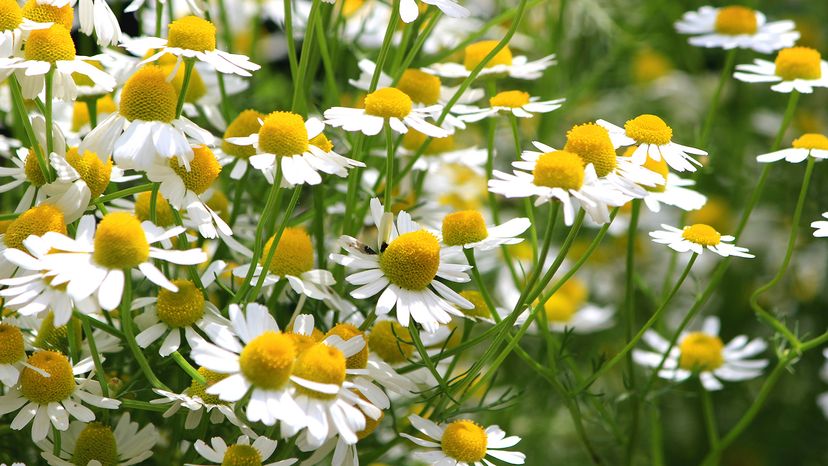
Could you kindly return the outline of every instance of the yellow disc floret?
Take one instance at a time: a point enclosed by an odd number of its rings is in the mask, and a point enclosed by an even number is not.
[[[365,111],[367,114],[384,118],[396,118],[400,119],[404,118],[410,114],[413,106],[411,97],[397,88],[389,87],[379,89],[365,97]]]
[[[325,336],[337,335],[346,341],[357,336],[364,336],[364,333],[351,323],[339,323],[330,329]],[[367,366],[368,356],[368,347],[367,344],[359,352],[347,358],[346,365],[348,369],[363,369]]]
[[[262,152],[274,154],[278,157],[300,155],[308,150],[309,142],[308,134],[304,120],[300,115],[290,112],[273,112],[263,120],[263,124],[259,131],[259,147]]]
[[[43,319],[33,342],[34,347],[47,350],[56,351],[67,354],[69,349],[68,332],[68,325],[56,327],[54,324],[54,313],[49,311]],[[76,338],[82,338],[79,326],[75,326]]]
[[[93,259],[97,264],[110,269],[131,269],[148,260],[149,256],[149,245],[141,223],[136,216],[125,212],[116,212],[105,215],[98,226],[94,239],[94,248]]]
[[[59,24],[55,24],[46,29],[33,30],[29,32],[29,36],[26,42],[24,53],[26,60],[39,61],[54,63],[58,61],[71,61],[75,59],[76,53],[76,49],[69,30]]]
[[[17,29],[22,22],[23,17],[21,8],[16,0],[0,0],[0,31],[7,31]]]
[[[420,230],[403,234],[394,239],[380,256],[380,267],[390,282],[406,290],[423,290],[429,285],[436,275],[440,262],[440,247],[436,237],[432,234],[424,230]]]
[[[236,137],[246,137],[259,132],[262,125],[259,120],[264,120],[266,115],[251,109],[243,111],[230,123],[225,131],[221,148],[224,153],[240,158],[246,159],[256,154],[256,149],[253,145],[247,146],[241,146],[227,142],[226,139]]]
[[[339,349],[322,343],[316,343],[298,355],[294,369],[293,374],[303,379],[318,383],[341,386],[345,379],[347,365],[345,356]],[[335,398],[335,395],[318,392],[296,384],[297,389],[301,392],[314,398],[325,399]]]
[[[18,327],[12,325],[0,323],[0,364],[11,364],[21,360],[25,357],[25,350],[22,332]]]
[[[789,81],[798,79],[807,80],[816,80],[822,78],[822,72],[821,55],[817,50],[806,47],[791,47],[779,51],[775,61],[775,74],[784,80]]]
[[[197,322],[203,317],[205,301],[204,297],[200,290],[196,287],[192,281],[184,279],[173,280],[173,283],[178,287],[178,291],[174,292],[164,288],[159,291],[157,299],[156,308],[158,318],[164,323],[171,327],[176,328],[190,326]]]
[[[683,238],[691,242],[704,246],[714,246],[719,244],[721,240],[721,234],[712,227],[705,224],[696,224],[685,227],[682,233]]]
[[[758,26],[756,12],[749,8],[741,6],[727,6],[719,9],[715,21],[714,27],[716,32],[727,35],[755,34]]]
[[[626,122],[624,126],[626,134],[640,144],[647,144],[664,145],[669,143],[672,138],[672,130],[659,116],[648,114],[642,114]]]
[[[414,350],[410,334],[407,328],[396,322],[388,320],[381,320],[374,324],[368,336],[368,345],[371,351],[375,353],[384,361],[390,364],[396,364],[404,362],[411,356]]]
[[[71,364],[64,354],[52,351],[38,351],[28,358],[27,364],[48,373],[50,377],[44,377],[40,372],[26,366],[20,373],[20,391],[24,397],[38,404],[46,404],[67,399],[74,391],[76,385]]]
[[[193,148],[194,158],[190,162],[189,170],[181,163],[178,158],[174,157],[169,160],[169,165],[181,179],[186,189],[193,192],[198,195],[204,193],[218,177],[221,171],[221,167],[212,150],[205,146],[198,146]]]
[[[498,45],[499,41],[495,40],[485,40],[469,45],[465,48],[464,65],[466,69],[470,71],[476,68],[491,51]],[[512,65],[512,53],[507,45],[495,54],[495,56],[486,64],[485,68],[490,68],[499,65]]]
[[[272,331],[266,331],[248,343],[243,349],[240,355],[239,362],[242,374],[254,385],[259,388],[272,390],[282,388],[288,380],[292,372],[296,355],[296,348],[292,338],[284,333]]]
[[[118,464],[118,452],[116,439],[112,431],[109,427],[99,423],[94,422],[87,425],[79,434],[77,440],[72,456],[72,463],[78,465],[87,465],[90,461],[94,461],[103,466],[114,466]]]
[[[310,145],[312,145],[318,148],[327,153],[332,151],[334,147],[333,142],[329,139],[328,139],[324,133],[320,133],[309,141]]]
[[[487,436],[485,431],[482,427],[470,420],[458,420],[452,422],[446,426],[441,440],[441,448],[446,455],[458,461],[468,463],[474,463],[480,461],[485,457],[487,448]]]
[[[221,466],[261,466],[262,464],[261,454],[257,449],[249,445],[239,444],[235,444],[229,446],[224,454],[222,461]]]
[[[167,80],[167,75],[161,67],[152,65],[147,65],[135,72],[126,82],[121,93],[120,112],[127,120],[156,121],[168,123],[175,119],[178,93],[172,83]]]
[[[216,49],[216,28],[211,22],[199,17],[190,15],[176,20],[169,24],[168,33],[168,47],[177,48],[202,52],[212,51]]]
[[[167,200],[161,195],[157,193],[155,206],[156,216],[155,225],[163,227],[168,227],[174,225],[174,218],[171,207]],[[136,217],[141,221],[151,221],[152,192],[142,192],[136,196],[134,212]]]
[[[583,160],[577,155],[573,153],[565,151],[557,151],[542,154],[537,160],[533,173],[534,185],[552,188],[560,188],[566,190],[579,190],[583,185],[585,174]]]
[[[436,155],[454,150],[455,146],[455,140],[453,134],[442,138],[431,138],[431,141],[425,150],[423,155]],[[428,136],[414,129],[410,129],[403,137],[402,146],[406,149],[413,152],[419,149],[425,142]]]
[[[680,354],[679,361],[679,366],[684,369],[695,371],[712,371],[722,366],[724,362],[723,351],[724,345],[720,338],[700,332],[692,332],[683,338],[679,345]]]
[[[360,440],[364,439],[372,434],[380,424],[384,417],[384,412],[381,412],[378,419],[374,419],[369,416],[365,415],[365,428],[362,430],[356,433],[358,439]],[[375,463],[371,464],[375,466],[379,466]]]
[[[215,405],[226,404],[228,403],[220,399],[218,395],[209,394],[205,391],[216,383],[227,378],[230,374],[224,374],[212,371],[203,367],[199,367],[198,372],[205,379],[206,383],[202,383],[194,378],[191,384],[187,391],[187,395],[200,398],[205,403]]]
[[[828,137],[817,133],[806,133],[793,141],[792,146],[793,148],[802,149],[809,149],[828,150]]]
[[[64,216],[61,210],[54,206],[49,204],[42,204],[24,212],[7,227],[3,240],[7,248],[19,249],[28,252],[22,242],[31,235],[41,236],[48,232],[57,232],[63,234],[67,233]]]
[[[489,99],[489,102],[492,107],[499,107],[518,108],[530,103],[530,95],[526,92],[515,90],[510,91],[504,91],[497,94]]]
[[[206,205],[222,218],[226,222],[228,222],[230,217],[230,201],[224,192],[217,189],[212,192],[212,196],[206,201]]]
[[[544,304],[544,310],[548,321],[554,323],[566,323],[570,321],[578,309],[576,302],[565,294],[560,292],[556,292]]]
[[[27,0],[22,9],[22,16],[32,21],[42,23],[54,23],[63,27],[68,31],[72,29],[74,18],[74,12],[72,7],[67,4],[62,7],[57,7],[43,3],[42,4],[36,0]]]
[[[108,156],[106,163],[102,161],[97,154],[89,151],[79,154],[78,149],[75,147],[68,149],[66,156],[67,162],[76,170],[91,192],[91,199],[95,199],[102,194],[109,184],[113,165],[111,160]]]
[[[34,150],[29,149],[24,164],[24,172],[28,181],[35,187],[40,187],[46,184],[46,179],[42,170],[36,154]]]
[[[472,303],[474,308],[468,309],[459,308],[466,316],[492,319],[492,311],[486,303],[482,295],[479,291],[471,290],[465,290],[460,292],[460,295]]]
[[[439,77],[424,72],[416,69],[407,69],[402,75],[397,85],[398,89],[406,94],[415,102],[427,105],[435,105],[439,100],[441,92],[441,81]]]
[[[583,160],[585,164],[592,163],[599,177],[603,177],[614,171],[617,165],[616,153],[608,132],[605,128],[593,123],[588,123],[575,126],[567,132],[567,140],[564,150],[577,154]]]
[[[488,233],[483,215],[479,211],[471,210],[466,210],[452,213],[445,216],[442,227],[443,242],[449,246],[455,246],[475,243],[483,240],[488,237]]]
[[[312,269],[314,262],[313,248],[310,237],[303,228],[285,228],[273,254],[273,258],[269,267],[270,273],[283,277],[289,275],[298,277]],[[266,242],[260,261],[263,265],[270,252],[275,235]]]
[[[197,69],[193,68],[185,97],[185,102],[194,104],[207,94],[207,87],[203,79]],[[175,74],[171,82],[175,88],[179,95],[183,87],[183,83],[186,72],[185,67],[179,65]],[[176,67],[176,63],[161,66],[167,75],[171,74]]]
[[[71,128],[73,132],[78,132],[85,126],[90,123],[89,107],[86,101],[79,100],[74,103],[73,108]],[[99,98],[95,99],[97,110],[99,116],[108,115],[117,112],[117,107],[111,95],[107,94]]]
[[[642,186],[645,190],[652,192],[664,192],[666,189],[666,184],[669,174],[669,166],[663,156],[658,161],[648,156],[647,157],[643,166],[643,167],[655,173],[660,174],[665,183],[653,186]],[[630,146],[625,151],[623,155],[624,157],[631,158],[634,153],[638,148],[638,146]]]

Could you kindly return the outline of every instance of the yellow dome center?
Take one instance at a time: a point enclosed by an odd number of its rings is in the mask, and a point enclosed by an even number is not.
[[[423,230],[403,234],[394,239],[380,256],[380,267],[390,282],[404,289],[417,291],[425,289],[435,277],[440,263],[440,246],[435,235]]]
[[[24,172],[28,181],[34,186],[38,188],[46,184],[46,179],[42,171],[35,152],[31,149],[29,149],[25,161],[24,168]]]
[[[402,75],[397,85],[398,89],[406,94],[415,102],[427,105],[435,105],[439,100],[441,92],[441,81],[439,77],[424,72],[416,69],[407,69]]]
[[[551,188],[560,188],[566,190],[578,190],[582,187],[585,177],[584,162],[579,156],[573,153],[565,151],[556,151],[542,154],[537,160],[533,173],[533,181],[535,185]]]
[[[20,390],[24,397],[36,403],[44,405],[49,403],[62,401],[68,398],[74,391],[76,385],[71,365],[68,359],[62,354],[52,351],[38,351],[28,358],[27,364],[48,373],[50,377],[44,377],[39,372],[25,366],[19,375]]]
[[[135,72],[126,82],[121,93],[120,106],[120,114],[130,121],[138,120],[145,121],[158,121],[168,123],[175,119],[178,94],[173,84],[167,81],[167,75],[161,67],[153,65],[147,65]]]
[[[492,107],[499,107],[518,108],[530,103],[530,95],[526,92],[515,90],[510,91],[504,91],[497,94],[489,99],[489,102]]]
[[[593,123],[588,123],[575,126],[567,132],[567,141],[563,150],[577,154],[583,160],[585,164],[592,163],[599,177],[603,177],[614,171],[617,165],[616,153],[608,132],[605,128]]]
[[[186,189],[193,192],[198,195],[204,193],[218,177],[221,170],[221,166],[212,151],[207,146],[198,146],[193,148],[194,157],[190,164],[190,170],[180,163],[177,157],[174,157],[169,160],[169,165],[181,179]]]
[[[22,22],[23,17],[21,8],[16,0],[0,0],[0,31],[7,31],[17,29]]]
[[[481,241],[488,237],[488,233],[485,222],[482,215],[479,211],[471,210],[466,210],[452,213],[445,216],[442,226],[443,241],[446,245],[451,246],[465,245]]]
[[[652,192],[664,192],[666,189],[666,184],[669,173],[669,167],[663,156],[660,160],[656,160],[648,156],[645,161],[643,167],[651,171],[660,175],[664,179],[664,184],[652,186],[642,186],[645,190]],[[622,155],[627,158],[631,158],[638,146],[629,146]]]
[[[161,195],[157,193],[156,204],[156,220],[155,225],[163,227],[168,227],[174,225],[174,219],[171,206],[165,198]],[[151,221],[151,204],[152,192],[143,192],[136,195],[134,211],[135,215],[141,222],[146,221]]]
[[[296,348],[292,338],[284,333],[270,331],[266,331],[248,343],[241,352],[239,360],[242,374],[254,385],[259,388],[270,390],[282,388],[288,380],[292,372],[296,355]]]
[[[94,422],[87,425],[79,434],[72,456],[72,463],[78,465],[86,465],[91,461],[96,461],[103,466],[116,466],[118,463],[118,452],[116,439],[112,431],[109,427],[99,423]]]
[[[341,386],[345,379],[347,364],[344,354],[338,349],[322,343],[316,343],[299,354],[293,372],[296,376],[313,382]],[[306,388],[297,384],[296,388],[301,392],[313,398],[326,399],[336,398],[336,395],[325,394]]]
[[[263,121],[263,125],[259,131],[259,147],[262,152],[274,154],[278,157],[300,155],[308,150],[309,140],[304,120],[300,115],[290,112],[272,112]]]
[[[412,107],[412,100],[407,94],[396,88],[390,87],[379,89],[372,93],[367,95],[364,100],[365,106],[365,110],[367,114],[384,118],[394,118],[403,119],[411,113]]]
[[[680,367],[687,370],[698,371],[712,371],[722,366],[724,362],[723,351],[724,345],[720,338],[700,332],[693,332],[684,337],[679,344],[680,355],[679,362]]]
[[[461,312],[468,316],[472,317],[487,318],[492,319],[492,311],[486,303],[485,300],[480,292],[473,290],[465,290],[460,292],[460,295],[472,303],[474,307],[471,309],[466,309],[460,308]]]
[[[68,326],[64,325],[59,327],[55,327],[54,322],[54,316],[53,312],[49,311],[41,324],[34,339],[33,346],[37,348],[60,352],[67,355],[69,349],[68,340]],[[75,326],[76,338],[82,338],[80,326]]]
[[[221,466],[262,466],[262,461],[261,456],[258,450],[251,446],[240,444],[229,445],[222,460]]]
[[[196,16],[185,16],[169,24],[167,45],[168,47],[205,52],[216,50],[216,28],[211,22]]]
[[[91,123],[87,103],[83,101],[76,101],[73,106],[72,123],[71,130],[77,132],[86,125]],[[99,116],[108,115],[117,112],[117,107],[111,95],[107,94],[96,100],[97,111]]]
[[[110,269],[131,269],[148,260],[149,256],[149,245],[140,221],[132,214],[124,212],[116,212],[105,215],[99,224],[94,239],[94,248],[93,259],[97,264]]]
[[[193,67],[185,98],[185,102],[194,104],[207,94],[207,87],[203,79],[197,69]],[[184,66],[179,66],[171,82],[176,90],[176,93],[180,95],[183,85],[184,77],[186,73]],[[163,65],[162,68],[167,75],[171,74],[176,66],[176,63]]]
[[[159,319],[170,327],[177,328],[190,326],[197,322],[203,317],[204,313],[205,300],[202,293],[190,280],[183,279],[173,280],[173,282],[178,288],[178,292],[173,292],[164,288],[159,291],[156,306],[156,311]]]
[[[288,336],[292,338],[299,354],[314,344],[322,341],[326,336],[319,329],[315,328],[312,331],[311,335],[306,335],[294,333],[291,325],[286,330]]]
[[[721,34],[730,35],[755,34],[757,31],[758,25],[755,11],[749,8],[741,6],[727,6],[719,9],[715,21],[715,31]]]
[[[35,22],[44,23],[54,23],[63,27],[67,30],[71,30],[74,19],[74,12],[72,7],[68,5],[59,8],[48,4],[40,4],[35,0],[27,0],[22,9],[22,16]]]
[[[202,383],[195,379],[193,379],[190,386],[187,390],[187,395],[200,398],[205,403],[213,405],[227,404],[227,402],[221,400],[218,395],[207,394],[206,390],[216,383],[227,378],[230,374],[224,374],[212,371],[203,367],[199,367],[198,372],[201,376],[205,378],[206,383]]]
[[[333,150],[334,146],[331,140],[327,138],[324,133],[320,133],[309,141],[310,145],[312,145],[318,148],[327,153]]]
[[[230,217],[230,202],[225,193],[217,189],[215,189],[210,197],[206,202],[206,205],[216,213],[226,222],[228,222]]]
[[[499,41],[493,40],[487,40],[474,43],[467,46],[464,53],[464,65],[467,70],[471,71],[476,68],[491,51],[498,45]],[[486,64],[485,68],[490,68],[499,65],[511,65],[513,57],[511,51],[507,45],[495,54],[495,56]]]
[[[632,137],[638,144],[645,144],[666,145],[672,140],[672,130],[659,116],[648,114],[643,114],[625,123],[624,128],[627,136]]]
[[[549,322],[558,323],[565,323],[569,322],[578,310],[578,306],[575,301],[563,293],[558,292],[555,293],[545,302],[543,307]]]
[[[712,227],[705,224],[696,224],[685,227],[682,233],[683,238],[691,242],[704,246],[714,246],[719,244],[721,240],[721,234]]]
[[[54,23],[50,28],[30,31],[29,36],[25,44],[24,56],[26,60],[39,61],[54,63],[58,61],[71,61],[75,59],[76,53],[76,49],[69,30],[64,27]]]
[[[384,361],[390,364],[396,364],[404,362],[411,356],[414,350],[410,334],[407,328],[396,322],[388,320],[383,320],[375,322],[368,336],[368,345],[371,351],[375,353]]]
[[[265,115],[252,109],[248,109],[241,112],[230,124],[225,131],[221,148],[224,153],[236,157],[246,159],[256,154],[256,150],[253,145],[247,146],[240,146],[227,142],[226,139],[236,137],[246,137],[259,132],[261,127],[260,119],[264,121]]]
[[[89,151],[79,154],[76,146],[69,149],[66,155],[67,162],[76,170],[91,192],[91,199],[95,199],[102,194],[110,182],[111,172],[113,164],[110,157],[104,164],[97,154]]]
[[[31,235],[41,236],[48,232],[57,232],[63,234],[67,233],[63,212],[51,204],[42,204],[26,211],[8,225],[4,238],[4,242],[7,248],[13,248],[28,252],[22,242]]]
[[[314,264],[314,253],[310,237],[303,228],[286,227],[283,232],[274,252],[269,269],[270,273],[283,277],[289,275],[298,277],[312,269]],[[263,265],[271,249],[275,235],[269,239],[265,245],[260,262]]]
[[[815,80],[820,79],[822,75],[821,64],[821,55],[817,50],[806,47],[791,47],[779,51],[775,61],[775,74],[784,80],[789,81],[798,79],[809,80]]]
[[[817,133],[806,133],[793,141],[792,146],[793,148],[804,149],[809,149],[828,150],[828,137]]]
[[[452,422],[446,426],[441,440],[441,448],[446,455],[460,462],[472,463],[480,461],[485,457],[487,448],[487,436],[485,431],[482,427],[470,420],[458,420]]]
[[[364,339],[364,333],[355,326],[348,323],[339,323],[329,330],[325,336],[337,335],[346,341],[357,336],[362,335]],[[368,345],[366,344],[362,350],[346,359],[346,365],[348,369],[363,369],[367,366],[368,356]]]
[[[432,138],[430,143],[423,153],[426,155],[436,155],[454,150],[455,146],[455,140],[453,135],[441,138]],[[406,149],[413,152],[418,150],[425,142],[428,136],[414,129],[410,129],[403,137],[402,146]]]
[[[18,327],[12,325],[0,323],[0,364],[11,364],[21,360],[25,357],[25,350],[22,332]]]

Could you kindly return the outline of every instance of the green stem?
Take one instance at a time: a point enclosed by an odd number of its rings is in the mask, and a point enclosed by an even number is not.
[[[310,61],[311,50],[314,40],[314,34],[320,9],[320,0],[313,0],[307,24],[307,29],[304,36],[297,75],[294,75],[294,88],[291,111],[306,115],[306,106],[304,93],[305,81]]]
[[[90,129],[94,129],[97,125],[98,121],[98,115],[97,108],[98,98],[94,97],[86,100],[86,105],[88,110],[90,125]]]
[[[185,69],[181,89],[178,98],[176,109],[176,119],[181,117],[186,99],[195,64],[195,60],[191,58],[185,58],[184,63]]]
[[[302,184],[295,187],[287,209],[284,214],[283,219],[278,229],[275,233],[267,255],[262,265],[262,271],[254,288],[251,294],[254,300],[258,297],[268,271],[270,270],[270,266],[275,256],[275,252],[282,235],[293,212],[298,202],[302,189]]]
[[[626,269],[625,278],[625,302],[624,309],[626,338],[629,342],[634,337],[635,315],[635,242],[642,201],[635,198],[632,202],[632,210],[627,235]],[[631,410],[632,414],[628,437],[627,448],[626,465],[632,465],[637,444],[636,439],[638,434],[639,410],[639,399],[635,394],[635,367],[631,352],[627,352],[625,358],[628,388],[632,394],[631,399]]]
[[[197,381],[202,384],[206,384],[207,382],[205,378],[199,373],[197,369],[190,364],[178,351],[174,351],[171,355],[173,359],[179,366],[182,369],[193,379]],[[177,329],[173,329],[173,331],[180,331]]]
[[[705,147],[708,142],[713,123],[718,112],[719,101],[723,88],[730,78],[735,62],[738,49],[735,48],[727,51],[725,63],[723,68],[716,88],[714,93],[703,125],[703,129],[697,142],[696,147]]]
[[[476,262],[473,248],[464,248],[463,251],[467,259],[469,264],[472,268],[471,273],[479,292],[480,292],[488,309],[493,319],[498,323],[502,320],[497,310],[496,306],[488,288],[483,280]]]
[[[83,316],[81,319],[83,330],[87,337],[87,343],[88,343],[100,386],[102,395],[105,397],[109,397],[109,388],[106,382],[106,376],[103,368],[102,363],[93,334],[91,326],[89,322],[91,318],[87,316]]]
[[[368,92],[371,93],[375,91],[393,41],[393,37],[396,30],[400,18],[399,14],[400,0],[394,0],[393,2],[390,21],[389,21],[378,56],[370,84]]]
[[[716,449],[719,439],[718,429],[716,423],[715,411],[711,394],[703,385],[699,380],[699,389],[706,429],[707,434],[711,449]]]
[[[153,183],[148,183],[136,186],[135,186],[121,190],[102,196],[97,200],[102,203],[107,203],[113,200],[118,199],[142,192],[152,191],[155,184]]]
[[[384,207],[386,212],[391,212],[393,200],[394,161],[394,144],[393,140],[394,136],[393,130],[386,119],[385,126],[387,156],[386,157],[386,170],[385,177],[386,181],[384,189]]]
[[[48,160],[48,155],[44,155],[43,150],[38,141],[31,124],[22,94],[21,86],[15,75],[11,74],[8,79],[12,97],[13,104],[23,125],[29,144],[33,150],[42,173],[47,183],[52,181],[52,174]]]
[[[171,390],[157,378],[144,355],[143,350],[138,345],[135,338],[133,318],[131,306],[132,300],[132,281],[130,277],[130,269],[123,270],[125,276],[124,281],[124,287],[121,305],[120,313],[122,320],[122,328],[126,343],[132,353],[142,372],[153,387],[164,390],[169,391]]]
[[[296,76],[298,69],[298,64],[295,40],[293,30],[293,24],[292,1],[284,1],[285,31],[285,35],[288,51],[289,66],[290,68],[291,76]]]

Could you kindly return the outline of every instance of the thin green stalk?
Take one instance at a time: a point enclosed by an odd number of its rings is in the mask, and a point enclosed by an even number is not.
[[[336,83],[336,71],[332,61],[327,39],[325,28],[323,26],[323,20],[321,16],[317,16],[316,34],[319,47],[320,54],[325,72],[327,91],[325,96],[330,102],[339,103],[340,99],[339,89]]]
[[[317,267],[324,270],[327,269],[327,259],[325,240],[325,233],[326,211],[324,202],[325,194],[324,185],[313,186],[313,207],[314,213],[313,230],[316,246],[316,255]]]
[[[98,117],[97,106],[98,101],[97,97],[86,99],[86,103],[88,111],[90,124],[90,128],[93,129],[97,126],[98,121]]]
[[[153,183],[146,183],[121,190],[105,195],[101,196],[98,200],[99,202],[106,203],[110,202],[116,199],[118,199],[142,192],[152,191],[155,184]]]
[[[706,429],[707,434],[711,449],[716,449],[719,439],[718,428],[716,422],[715,411],[711,394],[703,385],[700,380],[698,385]]]
[[[161,413],[165,412],[169,407],[161,404],[153,404],[146,402],[136,400],[126,399],[127,398],[120,400],[121,404],[121,408],[128,409],[135,409],[145,411],[156,412]]]
[[[44,114],[45,122],[45,128],[47,156],[52,154],[54,150],[53,123],[54,79],[55,68],[53,64],[45,76],[45,110]]]
[[[386,147],[387,151],[386,160],[385,186],[384,189],[384,208],[386,212],[391,212],[393,200],[394,161],[394,144],[393,140],[394,136],[393,130],[387,120],[385,121]]]
[[[635,241],[641,208],[641,199],[633,199],[632,204],[632,210],[627,235],[626,267],[625,278],[625,304],[624,308],[626,339],[630,340],[634,337],[635,315]],[[631,399],[631,407],[632,415],[628,434],[626,464],[630,466],[633,462],[637,443],[640,401],[635,394],[635,367],[631,352],[627,352],[625,357],[628,388],[632,394]]]
[[[696,147],[705,147],[708,143],[713,123],[718,112],[720,98],[723,88],[730,78],[733,70],[738,49],[734,48],[727,52],[724,66],[721,73],[717,86],[711,100],[705,120],[704,119],[703,129],[697,141]]]
[[[52,454],[59,457],[61,450],[61,432],[52,424],[51,428],[53,436],[54,443],[53,444],[53,449]]]
[[[102,395],[105,397],[109,397],[109,388],[106,382],[106,375],[103,368],[102,363],[93,334],[91,326],[89,322],[91,318],[87,316],[83,316],[81,319],[83,330],[87,338],[87,343],[88,343],[95,368]]]
[[[663,445],[663,435],[661,422],[660,411],[656,401],[649,409],[650,415],[650,459],[652,463],[652,466],[664,466],[665,463]]]
[[[80,360],[82,335],[78,330],[77,323],[77,319],[70,318],[66,325],[68,343],[69,347],[69,354],[73,362],[76,362]]]
[[[17,111],[20,120],[24,128],[29,144],[33,150],[40,168],[45,180],[50,183],[53,179],[47,156],[43,154],[43,149],[40,145],[31,124],[22,94],[21,86],[15,75],[11,74],[8,79],[10,91],[11,91],[13,105]]]
[[[197,369],[190,364],[178,351],[174,351],[171,355],[173,359],[179,366],[182,369],[193,379],[197,381],[202,384],[206,384],[207,382],[205,378],[199,373]],[[178,329],[174,329],[173,331],[178,331]]]
[[[284,8],[285,24],[285,35],[288,51],[288,56],[291,76],[296,76],[298,69],[298,64],[295,40],[293,29],[293,24],[292,1],[283,1]]]
[[[404,71],[409,68],[414,59],[418,54],[436,26],[439,20],[439,10],[435,8],[430,8],[426,15],[427,24],[419,33],[415,42],[411,48],[409,49],[405,58],[402,62],[397,70],[394,83],[396,83]]]
[[[320,9],[320,0],[313,0],[305,34],[299,59],[299,66],[297,74],[293,76],[294,89],[291,109],[296,112],[306,116],[306,107],[304,91],[305,81],[310,61],[310,52],[314,42],[314,34]]]
[[[129,348],[144,375],[153,387],[160,389],[169,391],[170,389],[157,378],[144,355],[143,350],[136,343],[133,319],[133,312],[131,308],[132,298],[132,281],[130,278],[130,270],[123,270],[125,277],[123,294],[121,304],[120,315],[122,319],[122,328],[124,335],[125,342]]]
[[[390,49],[392,45],[394,33],[396,32],[397,26],[400,18],[399,14],[400,0],[393,0],[391,15],[391,17],[387,27],[375,66],[375,70],[372,76],[368,92],[370,93],[376,90],[378,83]]]
[[[176,118],[180,118],[182,114],[194,68],[195,64],[195,60],[191,58],[185,58],[184,63],[185,69],[181,89],[179,93],[176,109]]]
[[[162,0],[156,0],[155,5],[155,34],[157,38],[163,38],[162,31],[163,5]]]
[[[489,289],[483,280],[476,262],[473,248],[464,248],[463,251],[471,268],[472,279],[474,280],[478,290],[482,296],[487,307],[493,319],[498,323],[502,320],[497,310],[497,308],[491,296]]]
[[[225,4],[225,0],[217,0],[219,13],[219,19],[221,20],[222,26],[221,30],[224,42],[225,42],[224,46],[226,51],[232,53],[233,49],[233,41],[231,28],[227,12],[227,9]]]

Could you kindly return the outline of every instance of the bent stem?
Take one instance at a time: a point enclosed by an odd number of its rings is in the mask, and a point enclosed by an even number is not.
[[[715,116],[716,116],[722,91],[731,74],[735,64],[735,60],[738,49],[735,48],[728,51],[726,56],[725,63],[723,68],[716,88],[714,93],[704,122],[703,129],[697,142],[696,147],[703,147],[707,145]]]
[[[122,328],[126,343],[136,360],[142,372],[153,387],[164,390],[169,391],[171,390],[157,378],[144,355],[143,350],[138,345],[135,338],[133,317],[131,308],[132,296],[132,282],[129,269],[125,269],[123,272],[125,276],[123,293],[120,312],[121,318],[123,319]]]

